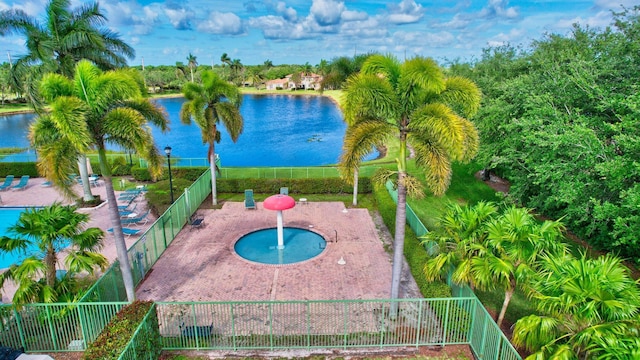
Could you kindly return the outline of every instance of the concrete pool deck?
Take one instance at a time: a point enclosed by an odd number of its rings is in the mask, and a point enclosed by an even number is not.
[[[181,231],[154,266],[143,283],[138,286],[136,293],[138,298],[159,301],[304,300],[339,299],[377,299],[389,297],[391,278],[391,254],[384,251],[382,238],[388,243],[390,236],[385,226],[373,221],[367,209],[348,208],[346,213],[342,202],[315,202],[310,198],[305,204],[298,203],[293,209],[284,211],[284,225],[312,230],[324,236],[327,241],[326,249],[317,257],[300,263],[285,265],[269,265],[252,263],[238,256],[233,249],[234,243],[243,235],[254,230],[276,226],[276,212],[264,209],[260,201],[256,210],[247,210],[240,202],[225,202],[221,209],[201,209],[197,211],[205,217],[204,226],[198,229],[190,229],[188,225]],[[58,201],[69,204],[54,188],[40,186],[44,179],[30,179],[30,186],[23,191],[0,191],[1,206],[43,206]],[[106,231],[111,225],[106,204],[98,208],[79,210],[92,215],[88,227],[98,227]],[[401,297],[409,298],[421,297],[415,283],[405,266],[401,286]],[[100,251],[111,263],[117,258],[113,236],[106,232],[104,248]],[[15,291],[15,284],[9,284],[2,291],[2,302],[9,302]],[[91,188],[96,195],[106,196],[104,186]],[[126,238],[128,248],[138,240],[138,235]],[[136,212],[146,210],[146,202],[142,198]],[[143,231],[151,225],[152,221],[141,227]],[[76,186],[76,193],[81,194],[81,186]],[[337,263],[342,257],[344,265]]]

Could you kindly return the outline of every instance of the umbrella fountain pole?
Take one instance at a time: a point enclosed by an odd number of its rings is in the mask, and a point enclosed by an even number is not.
[[[281,250],[284,249],[284,241],[283,218],[283,210],[292,209],[295,205],[295,201],[291,196],[280,194],[276,194],[278,195],[273,195],[267,198],[263,203],[264,208],[277,211],[277,232],[278,242],[277,249]]]
[[[277,232],[278,242],[277,249],[284,249],[284,245],[283,224],[283,214],[282,210],[278,210],[277,213]]]

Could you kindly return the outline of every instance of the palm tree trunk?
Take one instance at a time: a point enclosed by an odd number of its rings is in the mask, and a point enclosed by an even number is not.
[[[403,250],[404,252],[405,225],[406,221],[406,188],[403,182],[406,175],[404,171],[399,172],[398,181],[398,195],[395,224],[394,251],[393,256],[391,294],[391,299],[395,299],[399,298],[399,289],[404,258]],[[395,303],[395,309],[397,309],[397,303]]]
[[[135,293],[131,266],[130,264],[123,232],[115,194],[110,171],[108,167],[105,148],[101,147],[98,152],[99,156],[101,170],[106,190],[106,195],[108,203],[109,216],[113,230],[114,238],[117,252],[117,256],[119,263],[127,296],[128,301],[133,302],[135,299]]]
[[[353,200],[352,202],[353,206],[357,206],[358,185],[358,176],[359,172],[358,169],[355,169],[354,172],[354,179],[353,196]]]
[[[509,304],[512,297],[514,293],[515,289],[514,287],[511,288],[505,291],[505,296],[504,301],[496,322],[499,328],[500,327],[501,327],[503,321]]]
[[[215,153],[215,146],[214,141],[210,143],[211,148],[210,157],[209,161],[210,161],[211,176],[212,188],[212,202],[213,206],[217,206],[217,194],[216,181],[217,173],[216,175]]]
[[[46,280],[47,286],[53,288],[55,284],[56,276],[56,265],[57,259],[56,255],[55,250],[52,243],[50,243],[46,252],[44,260],[46,268]]]
[[[83,154],[79,156],[78,161],[80,176],[82,182],[83,190],[83,199],[85,202],[94,200],[94,197],[92,193],[88,175],[87,159],[86,155]]]

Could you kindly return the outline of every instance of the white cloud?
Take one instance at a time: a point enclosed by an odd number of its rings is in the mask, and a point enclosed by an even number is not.
[[[527,35],[527,31],[524,29],[513,28],[507,33],[500,33],[494,36],[487,40],[487,44],[492,47],[496,46],[500,46],[512,43],[520,43],[523,37]]]
[[[353,11],[349,10],[345,10],[341,15],[342,20],[345,21],[363,21],[368,19],[369,15],[365,12]]]
[[[596,28],[603,28],[611,24],[612,18],[612,14],[608,11],[601,11],[593,16],[584,19],[581,17],[576,17],[569,19],[562,19],[557,22],[556,26],[560,28],[571,28],[576,22],[582,26],[588,25],[589,27]]]
[[[195,16],[194,12],[188,8],[182,6],[173,2],[169,2],[165,4],[164,14],[168,17],[171,24],[175,29],[180,30],[188,30],[192,28],[191,23]]]
[[[436,23],[432,26],[436,28],[455,29],[463,29],[467,27],[471,22],[468,16],[457,13],[450,21],[441,23]]]
[[[343,2],[339,2],[332,0],[313,0],[309,15],[321,26],[326,26],[338,24],[340,22],[342,13],[346,10]]]
[[[424,15],[424,11],[421,5],[417,4],[414,0],[402,0],[399,4],[395,5],[395,4],[388,6],[389,10],[388,21],[395,24],[405,24],[418,22]]]
[[[138,4],[134,2],[111,2],[100,5],[104,10],[105,14],[109,20],[109,25],[117,30],[121,27],[132,26],[132,33],[139,35],[149,34],[153,29],[155,25],[159,24],[161,20],[160,17],[163,11],[159,5],[155,4],[142,7]]]
[[[285,20],[290,21],[296,21],[297,19],[297,14],[296,10],[291,7],[287,7],[285,2],[279,1],[276,5],[276,12],[284,18]]]
[[[233,13],[223,13],[215,11],[210,13],[208,19],[198,24],[197,29],[199,31],[216,34],[223,34],[238,35],[245,32],[240,17]]]
[[[307,39],[317,36],[309,26],[308,22],[295,23],[287,21],[281,16],[268,15],[251,19],[249,21],[250,26],[260,29],[266,39]]]
[[[501,18],[514,19],[518,17],[519,13],[516,7],[508,7],[508,0],[489,0],[487,5],[480,11],[479,16],[482,18],[492,19],[495,18]]]
[[[595,4],[598,8],[606,10],[611,9],[617,11],[622,10],[622,6],[629,8],[639,4],[637,0],[595,0]]]

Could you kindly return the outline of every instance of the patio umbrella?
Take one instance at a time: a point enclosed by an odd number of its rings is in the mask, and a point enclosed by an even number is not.
[[[282,211],[293,208],[295,205],[295,201],[291,196],[280,194],[276,194],[278,195],[273,195],[267,198],[263,203],[265,209],[273,210],[277,210],[277,221],[278,249],[284,249],[283,222],[283,216]]]

